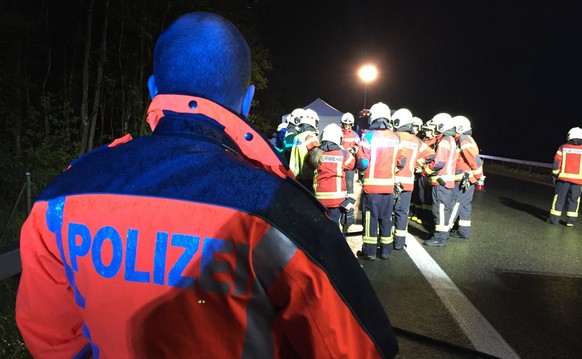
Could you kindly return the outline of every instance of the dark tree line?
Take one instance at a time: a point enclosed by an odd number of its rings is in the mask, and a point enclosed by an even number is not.
[[[31,172],[36,192],[76,157],[127,133],[137,136],[148,134],[149,128],[145,122],[146,109],[150,101],[146,86],[147,80],[152,71],[152,57],[155,41],[162,29],[180,15],[189,11],[211,11],[224,15],[242,31],[251,46],[253,62],[252,80],[258,90],[250,120],[267,136],[275,125],[271,121],[279,112],[273,91],[266,91],[268,77],[272,69],[269,51],[262,40],[255,10],[270,1],[218,0],[183,1],[175,0],[32,0],[25,1],[5,0],[0,3],[0,78],[2,85],[0,89],[0,171],[0,198],[4,204],[0,209],[1,226],[6,222],[25,177],[25,171]]]

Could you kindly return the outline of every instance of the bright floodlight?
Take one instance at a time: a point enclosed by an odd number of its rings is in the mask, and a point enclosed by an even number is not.
[[[364,83],[368,83],[375,80],[377,76],[378,73],[376,67],[372,65],[364,65],[364,66],[360,68],[358,74],[360,78]]]

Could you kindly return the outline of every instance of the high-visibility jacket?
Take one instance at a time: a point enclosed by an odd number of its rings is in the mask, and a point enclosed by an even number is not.
[[[343,142],[342,145],[344,149],[349,150],[354,147],[357,150],[358,147],[360,142],[360,138],[357,133],[353,130],[350,129],[348,130],[342,127],[343,138]]]
[[[410,192],[414,187],[414,178],[415,168],[424,164],[435,155],[435,151],[414,134],[407,132],[396,131],[396,133],[400,139],[399,149],[407,160],[406,161],[406,165],[396,173],[395,178],[396,182],[400,182],[402,186],[402,190]]]
[[[576,184],[582,185],[582,145],[577,145],[569,143],[565,143],[559,147],[555,155],[553,165],[552,173],[560,180]]]
[[[439,180],[440,179],[445,182],[445,187],[449,189],[453,189],[455,182],[455,172],[458,153],[455,140],[453,136],[447,135],[441,137],[436,146],[435,155],[434,159],[424,166],[425,173],[430,176],[429,179],[431,185],[436,186],[440,185]]]
[[[104,146],[83,156],[59,176],[39,195],[21,231],[22,274],[16,302],[16,320],[27,347],[35,358],[190,358],[285,358],[293,356],[308,358],[391,358],[397,353],[397,341],[389,321],[371,285],[335,223],[327,218],[324,207],[275,163],[276,155],[270,144],[244,120],[219,105],[197,97],[174,95],[170,101],[155,99],[150,107],[154,133],[113,147]],[[158,113],[151,108],[161,104],[169,106]],[[191,101],[197,101],[196,109],[185,110]],[[237,125],[243,137],[237,138]]]
[[[289,166],[294,175],[299,179],[308,179],[313,178],[313,169],[305,162],[306,158],[310,150],[319,146],[318,136],[312,131],[304,131],[295,136],[290,155]]]
[[[400,165],[403,158],[402,154],[399,150],[399,137],[392,131],[388,129],[379,129],[377,130],[371,130],[363,135],[357,154],[358,161],[366,160],[368,164],[363,177],[363,191],[367,193],[373,193],[388,194],[393,193],[395,180],[394,180],[396,169]]]
[[[477,144],[471,135],[463,134],[456,139],[457,145],[458,155],[455,174],[455,181],[459,182],[462,180],[465,173],[469,173],[469,179],[470,183],[474,184],[483,176],[483,167],[482,162],[479,156],[479,149]]]
[[[345,171],[354,169],[355,165],[355,158],[348,151],[338,148],[323,153],[321,165],[315,171],[314,181],[315,187],[315,196],[325,207],[332,208],[337,208],[346,199],[347,195],[345,176]]]

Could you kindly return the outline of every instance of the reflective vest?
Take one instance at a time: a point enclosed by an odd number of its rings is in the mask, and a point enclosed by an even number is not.
[[[396,182],[400,182],[403,188],[403,191],[412,191],[414,187],[414,175],[416,167],[423,164],[432,156],[434,156],[435,151],[414,134],[407,132],[403,132],[397,131],[396,133],[400,139],[399,149],[402,153],[402,156],[406,158],[406,165],[402,167],[402,169],[396,173],[395,178]]]
[[[482,162],[479,156],[479,149],[475,141],[471,135],[461,134],[457,140],[457,145],[458,155],[455,174],[455,181],[459,182],[463,179],[464,173],[469,173],[470,175],[469,179],[470,183],[474,184],[483,176],[483,167]]]
[[[582,185],[582,145],[576,145],[567,143],[560,146],[555,154],[552,173],[560,180],[576,184]]]
[[[309,179],[313,178],[313,169],[311,169],[309,165],[306,165],[305,160],[310,150],[319,146],[319,141],[317,135],[311,131],[306,131],[296,135],[294,139],[290,155],[289,165],[290,169],[297,179]]]
[[[323,152],[321,165],[316,169],[314,178],[315,192],[316,197],[325,207],[332,208],[337,208],[346,198],[347,194],[346,190],[345,171],[354,169],[355,165],[355,159],[350,153],[345,150],[339,149]]]
[[[398,149],[399,143],[399,138],[395,133],[388,129],[372,130],[363,135],[357,154],[358,161],[364,159],[368,161],[368,166],[364,172],[363,183],[363,191],[369,193],[392,194],[394,189],[396,167],[399,166],[403,157]]]
[[[442,137],[437,143],[435,153],[435,158],[424,167],[425,173],[430,176],[429,180],[432,186],[436,186],[440,185],[438,180],[441,179],[445,182],[445,187],[449,189],[453,189],[455,182],[455,172],[458,153],[454,137],[448,135]]]

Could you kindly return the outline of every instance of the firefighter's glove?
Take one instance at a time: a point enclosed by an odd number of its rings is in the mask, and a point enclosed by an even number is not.
[[[555,186],[557,178],[557,176],[553,174],[551,176],[552,184]]]
[[[469,190],[471,184],[469,180],[470,174],[467,172],[465,172],[462,179],[460,184],[460,188],[465,192]]]
[[[348,197],[340,204],[340,208],[346,213],[351,211],[353,212],[356,199],[349,197]]]
[[[440,177],[438,177],[436,181],[440,184],[438,185],[445,186],[446,186],[446,182]]]
[[[403,187],[401,183],[399,182],[398,182],[394,185],[393,198],[396,199],[400,196],[400,195],[402,191]]]
[[[357,151],[357,148],[356,147],[352,147],[348,149],[348,150],[351,154],[355,156]]]
[[[347,212],[342,214],[342,226],[346,228],[350,226],[355,223],[355,215],[353,207],[351,210]]]

